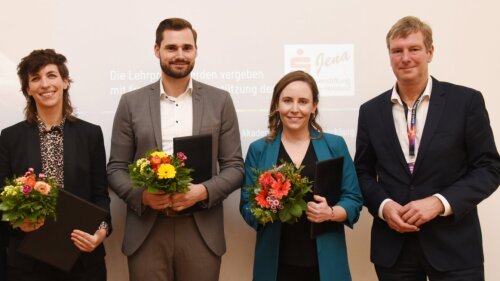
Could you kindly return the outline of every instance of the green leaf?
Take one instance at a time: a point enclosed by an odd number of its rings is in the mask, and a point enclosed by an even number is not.
[[[290,208],[283,208],[279,213],[279,217],[282,222],[286,222],[292,219],[292,216]]]
[[[302,213],[303,210],[299,204],[295,204],[291,206],[290,212],[293,216],[298,218],[299,217],[303,214]]]

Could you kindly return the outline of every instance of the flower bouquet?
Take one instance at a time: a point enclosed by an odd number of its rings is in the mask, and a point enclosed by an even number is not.
[[[56,209],[58,190],[55,181],[41,173],[37,177],[33,168],[30,168],[22,177],[18,177],[11,180],[7,180],[7,184],[0,194],[0,210],[3,211],[2,220],[11,222],[13,228],[17,228],[26,220],[30,221],[34,223],[42,221],[48,217],[56,219]]]
[[[129,165],[130,178],[134,181],[133,187],[144,187],[150,192],[158,192],[162,191],[168,194],[186,192],[189,190],[188,186],[192,179],[190,175],[193,170],[184,166],[184,162],[187,158],[185,154],[179,151],[176,155],[169,155],[161,151],[152,151],[154,152],[147,153],[145,157],[139,159],[135,162]]]
[[[264,172],[254,169],[256,184],[246,188],[250,193],[248,200],[251,202],[250,211],[260,223],[264,225],[269,222],[273,222],[277,220],[286,223],[293,224],[301,217],[303,212],[307,209],[307,204],[303,198],[307,193],[312,192],[311,188],[312,184],[307,177],[302,177],[300,173],[304,166],[297,169],[293,164],[282,161],[282,165],[273,168]]]

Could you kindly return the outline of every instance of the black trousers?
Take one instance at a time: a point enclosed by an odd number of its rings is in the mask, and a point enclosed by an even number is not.
[[[67,273],[42,262],[36,262],[32,270],[10,266],[7,267],[7,280],[12,281],[86,281],[106,281],[106,266],[103,258],[102,262],[98,262],[84,266],[81,260],[77,261],[71,272]]]
[[[4,281],[7,280],[6,277],[6,253],[5,249],[1,248],[0,251],[0,281]]]
[[[320,281],[319,268],[317,267],[306,267],[290,265],[280,264],[279,263],[277,277],[277,281]]]
[[[436,270],[430,265],[425,256],[420,245],[417,235],[413,234],[408,234],[401,253],[396,263],[393,267],[389,268],[382,267],[375,265],[376,272],[379,280],[382,281],[426,281],[428,277],[430,281],[484,281],[484,266],[470,268],[466,268],[454,271],[441,272]]]

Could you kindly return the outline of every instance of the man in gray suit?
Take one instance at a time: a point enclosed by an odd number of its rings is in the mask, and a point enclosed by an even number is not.
[[[232,192],[241,186],[244,171],[238,123],[234,106],[229,93],[191,79],[190,73],[193,69],[197,53],[196,32],[188,21],[177,18],[172,18],[161,21],[156,32],[155,56],[159,58],[162,74],[160,81],[123,95],[120,100],[113,124],[110,159],[108,166],[108,176],[110,187],[128,204],[123,251],[128,258],[130,280],[172,280],[181,281],[204,280],[218,280],[222,255],[226,252],[223,224],[223,212],[222,201]],[[169,153],[173,153],[173,137],[212,133],[212,178],[204,182],[190,185],[190,190],[186,193],[172,195],[151,193],[143,188],[131,188],[132,182],[129,177],[128,165],[151,150],[157,148]],[[158,211],[170,207],[176,212],[184,210],[195,205],[202,210],[186,214],[164,214]]]

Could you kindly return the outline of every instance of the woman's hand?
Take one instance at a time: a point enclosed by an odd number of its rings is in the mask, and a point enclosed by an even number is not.
[[[29,219],[24,219],[22,224],[18,227],[24,232],[30,232],[34,231],[38,229],[44,225],[44,218],[42,218],[37,221],[36,222]]]
[[[106,236],[106,229],[99,229],[92,235],[80,230],[74,230],[71,234],[71,239],[77,248],[84,252],[92,252],[96,248],[102,243]]]
[[[307,204],[307,209],[306,213],[307,217],[308,220],[314,223],[320,223],[326,221],[328,221],[332,219],[332,214],[333,212],[331,208],[327,203],[326,198],[323,197],[318,195],[314,195],[314,200],[317,202],[311,201],[310,200]]]
[[[347,214],[344,208],[340,206],[336,205],[332,207],[328,206],[326,198],[318,195],[314,195],[314,200],[317,202],[311,201],[306,204],[308,208],[306,212],[307,218],[310,221],[314,223],[320,223],[326,221],[330,221],[343,222],[347,220]]]

